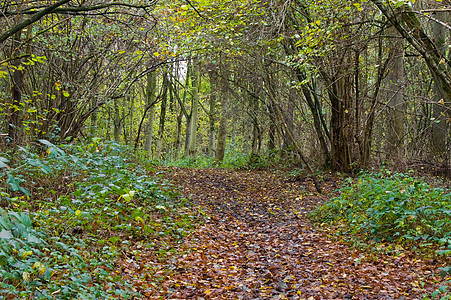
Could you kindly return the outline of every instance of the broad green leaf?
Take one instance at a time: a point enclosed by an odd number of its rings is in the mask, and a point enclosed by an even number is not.
[[[13,238],[13,236],[11,232],[11,231],[5,229],[1,229],[3,230],[0,233],[0,239],[9,239]]]

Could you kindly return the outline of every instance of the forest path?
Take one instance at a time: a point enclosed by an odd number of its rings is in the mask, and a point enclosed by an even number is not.
[[[314,192],[313,182],[307,181],[291,181],[264,171],[236,171],[216,169],[192,169],[174,168],[167,171],[165,176],[180,188],[182,192],[209,215],[210,219],[187,238],[182,248],[192,250],[172,261],[173,272],[163,281],[164,299],[401,299],[414,299],[436,288],[440,277],[436,277],[437,267],[406,253],[396,257],[353,250],[335,238],[324,229],[317,230],[302,214],[323,199]],[[337,184],[332,180],[322,183],[326,190],[332,190]]]

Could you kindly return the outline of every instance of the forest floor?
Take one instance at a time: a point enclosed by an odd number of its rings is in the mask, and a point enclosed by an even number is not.
[[[304,215],[319,203],[328,199],[339,184],[339,179],[331,177],[321,183],[325,194],[319,196],[315,191],[312,183],[309,179],[294,180],[266,171],[238,171],[215,169],[195,169],[172,168],[164,170],[164,176],[180,187],[181,193],[187,197],[200,209],[206,212],[206,222],[189,235],[173,256],[157,259],[150,253],[147,257],[143,248],[139,260],[123,261],[123,269],[128,276],[138,278],[135,288],[149,299],[422,299],[422,295],[431,293],[446,281],[438,275],[438,267],[443,266],[439,261],[417,257],[406,250],[391,256],[380,252],[354,249],[336,235],[334,229],[327,226],[315,226]],[[147,276],[136,276],[146,272]]]

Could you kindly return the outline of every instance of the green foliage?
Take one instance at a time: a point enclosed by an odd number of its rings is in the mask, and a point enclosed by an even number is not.
[[[447,284],[449,285],[445,286],[446,285],[441,286],[436,290],[429,295],[424,295],[422,299],[425,300],[435,299],[446,300],[450,300],[451,298],[451,296],[448,294],[449,290],[449,286],[451,286],[451,281],[448,281]]]
[[[313,218],[320,222],[333,222],[343,224],[347,233],[364,235],[377,241],[389,241],[414,244],[424,243],[423,245],[433,242],[442,245],[439,254],[449,255],[451,251],[451,196],[449,191],[439,188],[433,188],[427,183],[404,174],[393,174],[385,173],[372,174],[364,173],[359,176],[356,182],[349,180],[351,184],[341,189],[341,195],[331,200],[312,213]]]
[[[128,246],[142,240],[148,247],[158,248],[158,256],[163,258],[174,250],[171,246],[182,240],[193,226],[195,219],[186,200],[176,197],[171,186],[154,177],[149,176],[147,171],[131,160],[128,150],[113,142],[103,142],[95,137],[90,143],[85,144],[57,146],[42,139],[36,147],[22,148],[16,153],[9,153],[0,161],[9,165],[0,169],[0,176],[7,178],[6,185],[0,187],[0,199],[6,209],[0,211],[0,296],[42,299],[102,299],[120,297],[126,299],[138,296],[116,271],[116,262]]]
[[[237,149],[228,149],[225,153],[224,158],[221,164],[222,167],[227,168],[233,169],[244,168],[248,165],[250,155],[245,152],[245,151]]]
[[[248,160],[246,167],[250,169],[262,169],[267,168],[270,164],[270,160],[269,158],[265,158],[258,154],[253,153],[249,155]]]
[[[194,158],[193,158],[186,156],[180,157],[182,158],[172,159],[166,159],[159,162],[161,165],[169,166],[187,168],[209,168],[214,166],[214,158],[206,156],[207,155],[200,155]]]
[[[248,154],[242,150],[234,149],[228,149],[225,153],[224,158],[220,165],[222,168],[233,169],[260,169],[268,167],[273,161],[271,157],[267,157],[261,156],[257,154]],[[185,156],[181,158],[175,159],[166,159],[159,162],[160,164],[168,166],[191,168],[208,168],[217,167],[216,162],[214,157],[209,157],[205,155],[199,155],[198,157],[192,158]]]

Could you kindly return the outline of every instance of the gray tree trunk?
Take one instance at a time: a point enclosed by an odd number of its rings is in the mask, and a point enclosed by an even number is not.
[[[163,158],[163,153],[162,153],[164,137],[165,127],[165,123],[167,107],[167,98],[168,86],[169,82],[167,73],[163,73],[163,77],[162,90],[163,88],[161,99],[162,100],[161,105],[160,116],[159,121],[158,140],[156,150],[156,155],[161,158]]]
[[[153,134],[153,126],[155,115],[155,106],[154,102],[155,100],[156,80],[156,76],[155,72],[152,72],[147,75],[146,94],[146,106],[152,105],[149,112],[149,119],[147,124],[146,135],[146,140],[144,146],[144,151],[148,153],[149,156],[153,155],[151,150],[152,146]]]
[[[122,127],[122,123],[120,115],[120,111],[116,99],[114,107],[114,118],[113,122],[114,128],[114,139],[118,144],[120,141],[120,135]]]
[[[404,151],[405,117],[405,112],[404,89],[405,84],[404,65],[404,52],[402,38],[397,39],[390,42],[389,55],[391,59],[390,63],[389,72],[387,78],[388,82],[387,99],[388,118],[387,131],[387,142],[386,147],[387,157],[397,163],[404,157]],[[391,27],[390,34],[393,36],[397,36],[397,32],[395,28]]]
[[[215,164],[220,165],[224,159],[226,146],[227,124],[227,105],[228,105],[226,97],[223,96],[223,98],[221,102],[221,110],[219,124],[217,140],[217,146],[215,156]]]
[[[199,105],[199,94],[200,76],[197,63],[194,61],[191,76],[191,100],[192,98],[191,114],[189,130],[188,154],[188,156],[192,158],[196,156],[197,136],[198,111]]]
[[[216,149],[215,136],[216,138],[216,129],[215,125],[216,117],[216,97],[217,89],[216,78],[210,74],[210,87],[211,85],[209,104],[209,130],[208,157],[213,157],[215,153]]]
[[[218,132],[217,139],[217,146],[215,156],[215,164],[220,165],[224,159],[226,147],[227,129],[228,110],[228,106],[229,88],[227,78],[227,72],[222,72],[224,73],[220,83],[219,104],[220,102],[220,115]]]
[[[448,133],[449,127],[447,115],[447,108],[444,102],[447,100],[443,98],[441,91],[440,83],[435,80],[433,85],[434,99],[434,103],[432,106],[432,115],[434,119],[432,126],[432,132],[431,141],[433,153],[439,156],[440,160],[444,161],[446,157],[446,150]],[[434,21],[433,26],[433,36],[437,47],[443,57],[446,55],[446,28],[442,25]],[[438,20],[446,22],[447,12],[436,12],[432,15]]]

